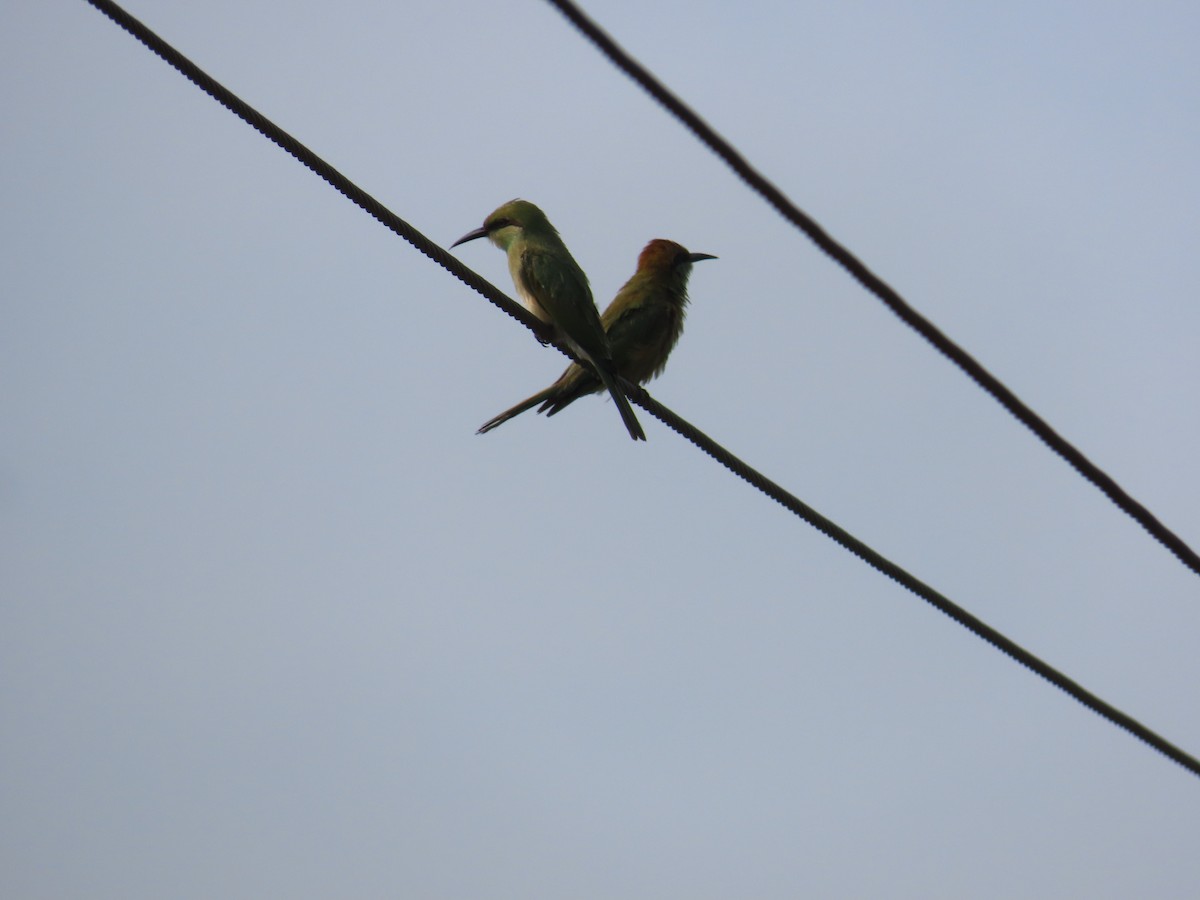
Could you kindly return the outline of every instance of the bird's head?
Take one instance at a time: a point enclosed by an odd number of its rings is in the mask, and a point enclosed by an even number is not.
[[[650,241],[641,252],[638,262],[638,271],[662,275],[676,274],[686,278],[693,264],[698,261],[718,258],[712,255],[703,253],[690,253],[687,249],[675,242],[664,239],[656,239]]]
[[[523,236],[558,236],[556,231],[540,208],[525,200],[515,199],[499,207],[488,216],[481,227],[468,232],[452,244],[451,248],[475,239],[486,237],[499,248],[506,251],[512,242]]]

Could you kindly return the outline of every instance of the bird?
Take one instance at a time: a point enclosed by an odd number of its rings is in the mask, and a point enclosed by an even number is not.
[[[557,231],[540,208],[528,201],[515,199],[499,207],[486,218],[482,226],[463,235],[451,247],[483,237],[505,252],[516,291],[531,313],[553,327],[555,336],[592,367],[601,384],[611,395],[632,440],[646,441],[645,434],[620,386],[610,347],[585,274],[570,253]]]
[[[630,382],[642,384],[660,374],[682,332],[687,302],[687,283],[693,264],[699,261],[718,258],[710,254],[690,252],[678,243],[663,239],[650,240],[640,253],[635,273],[622,287],[600,318],[608,338],[617,373]],[[540,403],[538,411],[551,416],[581,397],[602,390],[602,382],[588,369],[572,363],[553,384],[486,422],[478,430],[479,435],[490,431],[512,418]]]

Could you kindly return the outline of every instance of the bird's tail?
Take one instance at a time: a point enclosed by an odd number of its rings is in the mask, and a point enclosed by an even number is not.
[[[559,381],[560,389],[547,396],[538,409],[539,413],[552,416],[561,411],[574,402],[584,396],[602,391],[604,386],[600,379],[593,375],[591,369],[583,369],[574,365]]]
[[[552,400],[558,386],[557,383],[524,400],[507,410],[499,414],[486,422],[477,430],[477,434],[487,433],[505,422],[538,404]]]
[[[612,397],[619,411],[623,421],[632,439],[646,441],[646,436],[633,411],[632,407],[620,386],[615,375],[612,361],[610,360],[594,361],[595,369]]]

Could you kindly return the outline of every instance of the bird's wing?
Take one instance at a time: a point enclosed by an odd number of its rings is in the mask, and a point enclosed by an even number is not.
[[[602,358],[607,356],[603,329],[585,275],[570,257],[531,247],[521,253],[519,274],[528,291],[543,309],[557,328],[591,356]]]
[[[640,345],[645,343],[668,326],[669,309],[661,304],[638,304],[623,309],[613,321],[604,323],[612,347]]]
[[[527,248],[521,255],[518,271],[527,288],[550,317],[556,328],[595,369],[599,378],[611,395],[631,438],[645,441],[645,434],[619,384],[607,339],[583,272],[565,250]]]
[[[614,360],[620,373],[630,380],[642,383],[660,373],[679,333],[679,310],[663,303],[643,303],[626,308],[608,324],[607,332]]]

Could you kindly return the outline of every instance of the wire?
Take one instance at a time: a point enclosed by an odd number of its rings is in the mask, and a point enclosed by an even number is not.
[[[748,465],[637,387],[627,390],[627,397],[694,444],[739,477],[773,499],[863,561],[921,598],[1014,660],[1042,677],[1093,711],[1136,737],[1196,775],[1200,775],[1200,761],[1092,693],[908,572],[860,541],[777,484]]]
[[[211,77],[137,19],[115,3],[104,0],[85,0],[132,35],[202,90],[310,169],[330,185],[385,226],[505,312],[529,328],[544,342],[549,342],[551,337],[547,326],[497,288],[390,211],[292,136],[251,107]]]
[[[642,387],[622,379],[629,398],[741,478],[878,570],[922,598],[989,643],[1069,694],[1088,708],[1200,777],[1200,761],[1090,692],[858,540],[729,452],[702,432],[653,399]],[[542,337],[545,327],[517,304],[383,206],[277,126],[227,90],[144,25],[110,0],[86,0],[243,120],[306,165],[346,197],[482,295]]]
[[[955,364],[1087,480],[1091,482],[1192,571],[1200,576],[1200,556],[1114,481],[1057,432],[969,354],[910,306],[900,295],[834,239],[762,175],[742,155],[593,22],[570,0],[548,0],[617,67],[626,73],[733,169],[738,176],[862,285]]]

